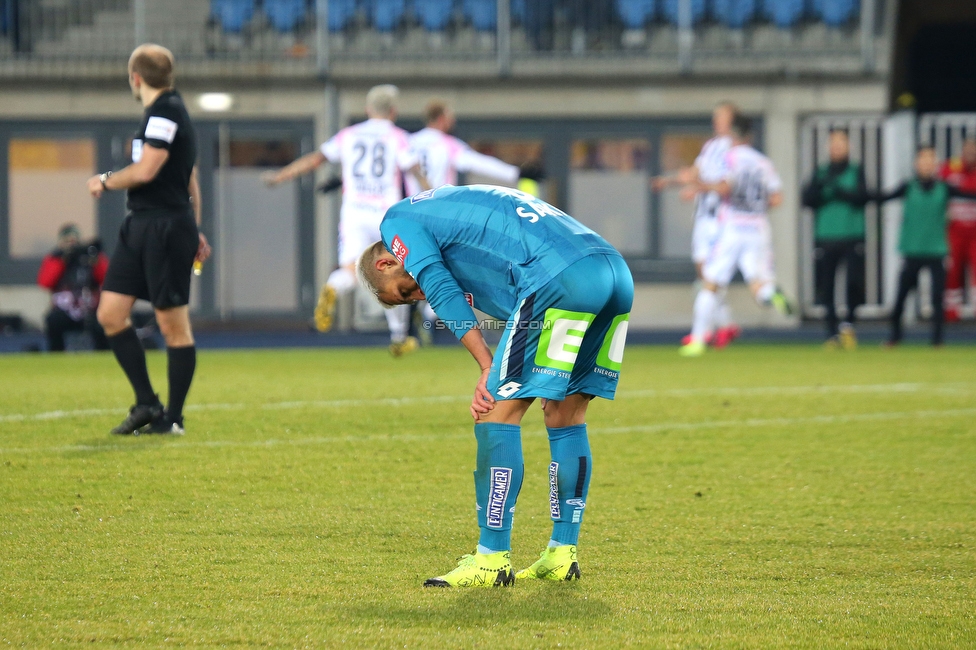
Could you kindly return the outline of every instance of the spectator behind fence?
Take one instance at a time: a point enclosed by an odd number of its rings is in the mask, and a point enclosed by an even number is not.
[[[945,314],[947,323],[960,320],[959,310],[962,304],[964,271],[969,267],[969,302],[974,303],[973,290],[976,285],[976,201],[957,197],[949,202],[949,225],[948,229],[949,249],[945,302]],[[964,141],[961,158],[946,161],[940,172],[940,177],[950,185],[971,192],[976,190],[976,139],[971,138]]]
[[[882,202],[897,198],[904,198],[902,223],[899,241],[899,252],[905,258],[899,279],[896,302],[891,318],[892,328],[888,346],[898,345],[902,338],[902,316],[908,293],[917,287],[919,273],[924,268],[929,269],[931,275],[932,331],[931,344],[938,347],[943,341],[943,297],[946,275],[944,261],[948,253],[946,219],[949,199],[958,197],[976,199],[976,193],[966,192],[939,179],[936,152],[931,145],[919,147],[915,161],[916,176],[893,191],[877,197]]]
[[[853,326],[856,308],[865,302],[865,220],[864,207],[868,200],[863,167],[849,160],[849,136],[845,129],[831,129],[829,141],[830,161],[816,170],[811,181],[803,190],[803,204],[815,210],[815,278],[817,303],[826,306],[827,347],[855,348],[857,341]],[[843,262],[846,266],[846,294],[847,314],[844,322],[839,323],[835,303],[835,279],[838,268]]]
[[[65,350],[65,332],[89,331],[95,350],[108,350],[108,343],[103,330],[95,317],[102,285],[108,265],[108,259],[101,250],[101,243],[97,240],[86,243],[81,243],[79,230],[75,224],[69,223],[59,229],[57,247],[42,260],[37,279],[38,284],[52,292],[52,307],[45,319],[45,330],[49,351],[56,352]]]

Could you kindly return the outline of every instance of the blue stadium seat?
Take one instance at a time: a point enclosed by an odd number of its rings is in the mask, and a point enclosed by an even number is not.
[[[272,26],[279,32],[292,32],[306,16],[307,5],[305,0],[264,0],[264,12]]]
[[[453,0],[414,0],[414,8],[420,23],[426,30],[434,32],[441,31],[445,28],[450,20],[453,10]]]
[[[756,0],[713,0],[713,15],[719,22],[728,27],[734,29],[741,29],[752,20],[756,12]]]
[[[328,27],[331,32],[336,32],[341,31],[349,24],[356,12],[356,0],[328,0]]]
[[[462,0],[462,9],[465,16],[477,31],[495,31],[497,24],[497,4],[496,0]]]
[[[804,0],[763,0],[763,13],[772,20],[775,25],[780,28],[790,28],[797,24],[803,14],[804,8]]]
[[[405,12],[405,0],[372,0],[372,18],[373,24],[376,30],[382,32],[389,32],[394,30],[399,24]]]
[[[814,15],[820,18],[828,25],[834,27],[839,27],[848,23],[856,14],[859,9],[859,4],[858,0],[814,0],[813,5],[813,11]]]
[[[670,23],[677,26],[679,19],[679,0],[663,0],[661,11],[665,19]],[[706,0],[692,0],[691,4],[692,12],[692,24],[698,24],[703,18],[706,11]]]
[[[642,29],[649,22],[655,18],[657,11],[657,0],[616,0],[616,4],[617,12],[625,28],[630,29]]]
[[[523,23],[527,13],[527,0],[510,0],[510,10],[513,22]]]
[[[217,21],[225,32],[232,33],[239,33],[252,18],[255,10],[255,0],[211,0],[211,17]]]

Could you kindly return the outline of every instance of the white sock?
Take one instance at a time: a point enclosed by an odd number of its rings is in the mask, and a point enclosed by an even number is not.
[[[718,296],[713,292],[703,288],[697,295],[694,305],[694,321],[691,334],[693,342],[704,343],[708,335],[712,332],[714,316],[715,311],[718,306]]]
[[[553,548],[568,545],[552,539],[549,540],[548,546],[549,548]]]
[[[477,547],[477,553],[484,555],[492,554],[500,551],[490,549],[480,544]]]
[[[401,343],[406,339],[409,327],[410,305],[399,305],[385,311],[392,343]]]
[[[714,317],[715,321],[715,326],[720,329],[728,327],[732,322],[730,309],[727,303],[726,297],[724,294],[716,309]]]
[[[338,293],[344,293],[353,290],[356,285],[356,279],[354,274],[350,272],[347,268],[341,267],[332,272],[329,277],[326,284],[334,289]]]
[[[772,297],[775,292],[775,283],[770,282],[763,285],[756,294],[756,300],[761,305],[769,305]]]
[[[424,301],[422,311],[422,315],[425,321],[432,322],[436,322],[438,317],[428,302]]]

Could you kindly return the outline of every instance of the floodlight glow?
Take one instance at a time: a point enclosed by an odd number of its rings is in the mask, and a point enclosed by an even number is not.
[[[198,105],[202,110],[210,112],[221,112],[229,110],[233,104],[233,98],[231,94],[227,93],[202,93],[197,100]]]

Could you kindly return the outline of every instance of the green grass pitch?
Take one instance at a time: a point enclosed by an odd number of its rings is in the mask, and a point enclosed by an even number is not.
[[[509,590],[424,590],[422,579],[445,572],[477,543],[472,476],[475,448],[467,405],[477,369],[461,348],[429,349],[396,361],[379,349],[202,352],[189,402],[186,437],[113,438],[107,431],[122,418],[132,396],[111,355],[0,356],[0,643],[33,648],[60,645],[360,647],[750,647],[961,648],[976,644],[976,348],[912,348],[831,353],[812,347],[742,345],[687,361],[672,348],[628,348],[618,400],[593,404],[589,424],[595,469],[579,548],[583,580],[574,584],[518,584]],[[519,569],[535,559],[548,540],[547,443],[539,409],[532,407],[523,428],[526,476],[515,520],[513,563]],[[164,355],[149,354],[156,386],[165,386]]]

